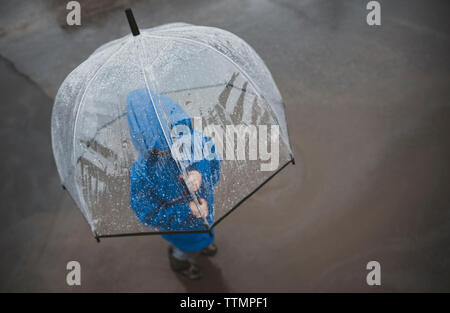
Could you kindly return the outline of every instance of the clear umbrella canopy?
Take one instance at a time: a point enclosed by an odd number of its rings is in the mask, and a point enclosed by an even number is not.
[[[269,71],[261,59],[251,47],[235,35],[220,29],[176,23],[144,30],[137,36],[129,35],[104,45],[98,49],[65,79],[55,99],[52,117],[52,139],[54,154],[61,181],[83,213],[97,237],[144,233],[203,231],[210,229],[271,177],[292,160],[282,99]],[[168,100],[189,117],[191,130],[210,140],[214,146],[219,172],[218,180],[210,186],[212,198],[208,198],[210,214],[194,226],[181,222],[170,228],[159,223],[145,222],[131,204],[133,197],[130,184],[133,165],[137,163],[145,164],[151,155],[139,150],[137,139],[132,137],[130,122],[130,95],[139,91],[144,102],[157,118],[155,123],[143,127],[158,128],[169,148],[169,153],[175,161],[177,170],[182,176],[178,178],[187,190],[181,196],[189,199],[185,204],[177,206],[177,210],[190,210],[188,202],[193,201],[198,210],[202,197],[188,179],[190,169],[197,159],[174,157],[177,136],[174,132],[173,108],[165,104]],[[159,202],[172,185],[163,179],[157,179],[151,192]],[[172,212],[169,205],[154,208],[170,220]],[[150,177],[155,172],[164,173],[164,163],[154,163],[158,166],[148,169]],[[203,184],[209,180],[202,172]],[[135,116],[138,125],[141,116]]]

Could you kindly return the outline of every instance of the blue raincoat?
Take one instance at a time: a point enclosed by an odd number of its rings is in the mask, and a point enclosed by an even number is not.
[[[130,167],[130,204],[140,222],[150,227],[156,228],[161,232],[191,231],[205,230],[202,219],[193,216],[188,205],[192,199],[182,179],[179,178],[180,172],[176,162],[170,153],[162,154],[155,154],[151,153],[155,148],[161,151],[166,151],[170,150],[152,104],[154,100],[160,119],[167,118],[172,126],[183,125],[188,129],[193,144],[191,149],[202,149],[207,145],[212,153],[208,158],[194,159],[183,161],[187,171],[197,170],[201,173],[202,179],[201,187],[197,192],[198,196],[207,201],[209,212],[207,219],[208,223],[212,226],[214,215],[214,194],[213,187],[218,181],[220,177],[220,158],[216,155],[214,143],[199,132],[193,130],[191,118],[181,107],[168,97],[150,92],[146,89],[139,89],[128,94],[126,110],[132,142],[139,152],[139,156],[136,162]],[[213,241],[213,237],[208,233],[181,233],[177,234],[164,234],[163,237],[179,249],[187,252],[200,250],[208,246]],[[170,137],[170,131],[167,125],[166,132]],[[163,128],[167,124],[163,122]]]

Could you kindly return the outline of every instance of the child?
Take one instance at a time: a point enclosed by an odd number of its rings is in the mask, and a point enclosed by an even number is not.
[[[196,205],[184,181],[184,177],[180,173],[179,163],[173,157],[159,121],[165,126],[168,119],[171,126],[185,126],[189,131],[193,143],[202,147],[192,146],[192,150],[200,148],[202,152],[205,145],[212,147],[210,151],[215,157],[215,147],[209,138],[205,137],[199,132],[193,130],[191,119],[183,109],[168,97],[156,94],[145,89],[139,89],[128,94],[126,110],[132,142],[139,153],[138,160],[130,167],[130,204],[140,222],[150,227],[156,228],[162,233],[181,231],[200,231],[205,230],[204,219],[212,226],[214,215],[214,194],[213,187],[218,181],[220,177],[219,157],[195,159],[185,161],[187,176],[191,189],[195,193],[200,206]],[[190,279],[199,279],[202,275],[200,268],[194,261],[194,257],[200,254],[212,256],[216,253],[217,247],[213,244],[214,239],[212,233],[191,233],[163,234],[162,236],[174,246],[169,246],[169,256],[171,268],[175,271]],[[166,135],[171,136],[169,128],[165,128]],[[152,100],[159,114],[159,120],[154,108]]]

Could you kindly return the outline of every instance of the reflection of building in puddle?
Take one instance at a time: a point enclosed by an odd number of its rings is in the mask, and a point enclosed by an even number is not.
[[[137,232],[145,230],[136,219],[129,206],[129,179],[128,170],[132,163],[129,158],[119,157],[119,154],[94,140],[88,142],[84,142],[86,149],[78,161],[78,168],[77,179],[81,186],[84,199],[89,209],[93,222],[98,234],[102,234],[128,232]]]
[[[238,82],[237,79],[240,73],[234,73],[218,96],[215,105],[207,108],[207,113],[199,115],[204,117],[205,124],[224,124],[235,125],[245,123],[257,125],[258,124],[272,124],[276,122],[269,107],[262,98],[258,96],[256,92],[248,85],[248,81],[242,80]]]
[[[207,86],[193,90],[169,91],[165,94],[177,102],[186,104],[185,110],[193,117],[194,129],[200,132],[205,136],[212,138],[221,159],[232,160],[262,160],[260,171],[272,171],[277,169],[279,165],[280,134],[278,122],[272,110],[267,103],[239,73],[235,72],[228,81],[222,85]],[[206,147],[201,151],[192,151],[193,155],[186,153],[176,157],[180,159],[199,159],[215,155]],[[175,135],[181,133],[189,134],[187,130],[183,131],[181,126],[173,129]],[[190,147],[195,146],[188,135],[184,137],[185,144]],[[183,149],[188,152],[193,149]],[[180,145],[184,143],[177,141]]]

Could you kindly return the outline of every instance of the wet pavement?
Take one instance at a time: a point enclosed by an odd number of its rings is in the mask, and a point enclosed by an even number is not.
[[[101,1],[92,4],[82,1],[82,26],[70,27],[65,25],[64,1],[5,1],[0,12],[0,78],[3,98],[0,117],[2,150],[1,165],[0,291],[371,291],[450,291],[450,166],[449,162],[450,100],[450,29],[448,21],[449,3],[445,1],[382,1],[382,26],[370,28],[365,22],[365,1],[315,1],[275,0],[227,1]],[[129,33],[122,8],[132,6],[141,28],[178,21],[227,29],[246,40],[263,58],[271,71],[285,101],[291,142],[297,162],[275,177],[216,228],[219,255],[211,259],[201,259],[207,277],[200,282],[189,282],[176,277],[170,270],[167,260],[167,243],[157,236],[105,239],[97,244],[78,209],[60,186],[51,150],[50,117],[53,99],[62,80],[99,45]],[[69,288],[66,283],[66,263],[71,260],[79,261],[82,268],[82,286]],[[369,287],[366,283],[366,263],[372,260],[380,262],[382,269],[382,287]]]

